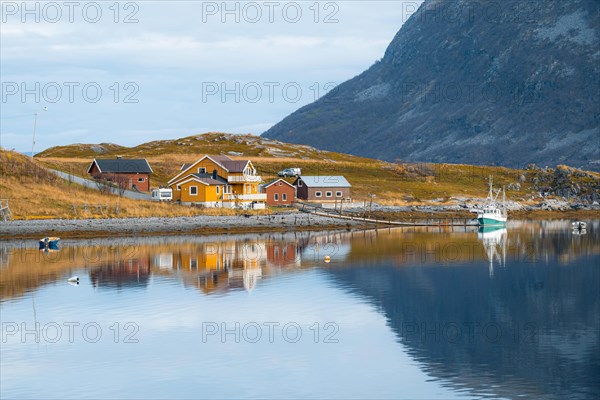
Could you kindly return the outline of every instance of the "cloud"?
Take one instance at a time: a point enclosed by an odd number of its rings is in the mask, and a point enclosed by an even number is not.
[[[21,23],[15,17],[0,28],[0,77],[3,82],[23,82],[27,84],[57,82],[99,83],[103,90],[103,98],[97,103],[86,102],[79,93],[74,102],[62,101],[50,104],[43,95],[38,103],[29,95],[23,103],[19,94],[2,104],[2,115],[31,113],[47,104],[50,109],[40,126],[40,133],[49,127],[55,132],[39,138],[36,148],[79,142],[113,142],[131,145],[149,140],[173,138],[210,130],[260,133],[276,121],[322,95],[328,83],[338,84],[360,73],[380,58],[405,19],[405,2],[337,2],[336,23],[324,24],[324,2],[316,24],[310,3],[302,3],[303,18],[296,24],[287,23],[278,13],[273,24],[264,19],[258,23],[249,23],[242,18],[237,24],[230,18],[223,24],[219,15],[204,21],[201,2],[141,2],[136,17],[140,22],[132,24],[114,23],[107,3],[103,20],[96,24],[86,23],[80,18],[73,23]],[[218,95],[203,100],[203,84],[208,82],[244,87],[248,83],[276,82],[280,85],[273,101],[268,101],[264,93],[259,102],[253,103],[246,97],[226,96],[225,101]],[[31,128],[29,120],[0,119],[3,139],[20,150],[28,150],[27,141],[3,132],[28,132]],[[279,88],[288,83],[296,83],[304,93],[299,101],[288,101]],[[134,82],[138,87],[137,104],[123,104],[124,84]],[[114,101],[112,88],[119,88],[118,102]]]

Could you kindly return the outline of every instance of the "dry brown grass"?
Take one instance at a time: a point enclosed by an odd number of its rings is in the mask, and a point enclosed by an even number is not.
[[[229,135],[220,133],[210,133],[203,135],[171,140],[150,142],[131,148],[120,148],[116,151],[98,155],[79,145],[65,146],[54,150],[50,149],[39,156],[39,160],[48,166],[85,176],[87,167],[94,157],[113,157],[118,154],[127,157],[143,157],[148,159],[155,173],[150,177],[153,187],[164,185],[179,172],[182,164],[194,162],[206,154],[226,154],[235,159],[251,159],[265,182],[274,178],[281,169],[292,167],[301,167],[304,175],[344,175],[352,185],[352,198],[358,201],[370,200],[369,193],[375,194],[377,203],[388,205],[418,205],[430,202],[448,204],[454,198],[481,198],[486,196],[488,188],[487,179],[492,174],[495,187],[518,182],[521,175],[527,171],[491,166],[477,166],[453,164],[409,163],[391,163],[344,154],[318,150],[308,146],[271,141],[258,137]],[[521,183],[521,191],[507,191],[507,199],[525,202],[529,201],[535,192],[530,183]],[[231,152],[242,153],[242,156],[232,156]],[[90,156],[86,160],[86,150]]]
[[[0,150],[0,198],[9,200],[10,209],[14,219],[73,218],[152,217],[168,217],[202,215],[235,215],[241,211],[226,209],[209,209],[181,206],[174,203],[141,201],[124,198],[111,194],[102,194],[96,189],[88,188],[62,180],[48,171],[37,161],[17,153]],[[267,211],[252,211],[256,213],[263,213]]]
[[[265,182],[277,176],[277,171],[293,166],[302,168],[304,175],[344,175],[353,186],[352,197],[358,201],[369,200],[369,192],[376,195],[376,202],[387,205],[417,205],[427,201],[436,200],[441,203],[452,197],[484,197],[487,193],[487,178],[493,174],[496,186],[516,182],[522,171],[499,167],[440,164],[397,164],[336,153],[322,152],[313,159],[255,156],[249,157]],[[202,157],[204,153],[170,153],[162,154],[135,155],[147,157],[154,171],[151,180],[152,186],[164,185],[179,172],[182,163],[191,163]],[[39,159],[47,166],[84,176],[91,159],[51,157]],[[524,184],[520,192],[508,192],[509,197],[523,200],[529,196],[530,188]]]

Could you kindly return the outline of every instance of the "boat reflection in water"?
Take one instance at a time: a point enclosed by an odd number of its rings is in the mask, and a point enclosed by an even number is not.
[[[490,276],[493,276],[494,270],[494,262],[497,261],[500,266],[505,267],[506,263],[506,253],[507,233],[507,229],[504,227],[491,226],[493,227],[481,226],[478,230],[478,238],[483,244],[489,264],[489,272]]]

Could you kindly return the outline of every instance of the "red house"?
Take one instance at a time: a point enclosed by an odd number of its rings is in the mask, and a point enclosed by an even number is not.
[[[296,199],[296,188],[291,184],[282,179],[277,179],[272,181],[261,186],[261,191],[267,195],[266,204],[270,206],[290,206]]]
[[[146,159],[125,159],[119,157],[115,159],[94,159],[88,169],[87,173],[91,175],[94,179],[101,180],[106,180],[114,183],[125,189],[135,189],[147,192],[150,190],[150,176],[153,172],[149,164]]]

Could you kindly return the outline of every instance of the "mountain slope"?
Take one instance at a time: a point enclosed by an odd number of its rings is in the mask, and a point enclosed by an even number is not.
[[[546,165],[567,164],[587,169],[600,170],[600,2],[581,0],[534,2],[511,0],[501,2],[445,1],[427,0],[404,25],[390,44],[383,58],[362,74],[342,84],[319,100],[298,110],[265,132],[263,136],[289,142],[307,144],[324,149],[390,160],[466,163],[523,167],[530,162]]]

